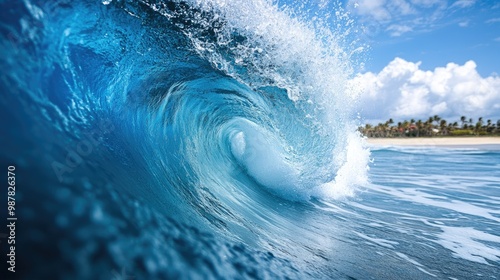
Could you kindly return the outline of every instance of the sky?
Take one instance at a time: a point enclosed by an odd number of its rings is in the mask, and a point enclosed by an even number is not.
[[[476,120],[482,116],[484,120],[491,119],[495,124],[500,118],[500,1],[457,0],[344,0],[344,6],[359,27],[362,41],[368,45],[365,62],[353,82],[361,88],[360,98],[361,116],[367,123],[377,123],[392,118],[396,121],[415,119],[426,119],[430,116],[438,115],[450,121],[458,121],[462,115]]]

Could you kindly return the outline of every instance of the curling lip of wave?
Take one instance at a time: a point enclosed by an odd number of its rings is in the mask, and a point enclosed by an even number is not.
[[[217,69],[250,87],[251,91],[237,92],[251,99],[264,99],[258,102],[272,108],[281,107],[295,107],[274,112],[272,120],[256,117],[251,120],[252,126],[244,125],[247,130],[231,138],[231,147],[237,162],[258,182],[284,197],[306,199],[312,196],[327,198],[353,195],[355,186],[366,184],[366,168],[370,154],[355,131],[355,124],[351,121],[355,96],[346,81],[352,70],[346,58],[346,51],[339,46],[338,33],[332,34],[328,28],[318,29],[286,14],[268,1],[188,1],[188,6],[170,1],[166,6],[153,3],[147,4],[161,14],[174,20],[181,31],[191,41],[195,51]],[[287,95],[288,100],[276,104],[271,98],[276,88]],[[273,113],[266,109],[251,111],[247,115]],[[279,113],[296,116],[275,120]],[[301,126],[303,134],[294,134],[297,125]],[[272,121],[271,130],[261,120]]]

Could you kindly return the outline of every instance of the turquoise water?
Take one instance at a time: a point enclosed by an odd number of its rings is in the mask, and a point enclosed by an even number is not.
[[[413,267],[427,275],[413,276],[411,278],[466,279],[497,279],[499,270],[500,238],[498,233],[500,217],[499,198],[500,193],[499,152],[498,147],[489,147],[489,149],[463,148],[459,149],[445,148],[395,148],[377,149],[373,151],[374,162],[370,174],[372,182],[360,197],[358,202],[352,202],[354,214],[363,216],[362,228],[358,234],[381,255]],[[368,229],[371,234],[367,234],[363,229]]]
[[[368,147],[355,130],[359,122],[356,105],[358,89],[350,83],[358,50],[349,32],[356,30],[346,14],[334,4],[314,18],[307,15],[307,5],[298,7],[264,1],[25,1],[0,1],[1,124],[5,135],[0,138],[2,168],[16,167],[16,275],[2,266],[2,279],[435,279],[497,279],[500,265],[500,160],[498,147],[471,149]],[[1,238],[2,262],[10,249]],[[319,19],[327,14],[335,18],[329,25]],[[3,209],[1,219],[5,221],[7,213]]]

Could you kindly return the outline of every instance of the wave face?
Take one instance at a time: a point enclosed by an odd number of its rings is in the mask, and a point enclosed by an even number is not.
[[[20,230],[30,256],[20,256],[26,277],[54,275],[54,266],[38,263],[35,259],[62,259],[65,267],[57,267],[57,278],[108,279],[133,273],[134,277],[232,278],[242,274],[252,278],[331,277],[339,273],[327,268],[322,251],[324,239],[314,237],[310,229],[302,227],[311,201],[336,199],[354,195],[357,186],[365,184],[369,154],[356,131],[356,90],[347,80],[353,74],[352,59],[358,52],[348,41],[352,22],[341,11],[331,15],[327,12],[341,5],[313,7],[318,15],[335,17],[335,28],[315,17],[308,17],[305,8],[292,7],[269,1],[102,1],[33,1],[1,2],[1,84],[2,126],[13,133],[1,140],[3,165],[16,163],[20,173],[20,214],[25,220]],[[295,246],[295,235],[307,236]],[[45,244],[42,240],[53,240],[54,244]]]

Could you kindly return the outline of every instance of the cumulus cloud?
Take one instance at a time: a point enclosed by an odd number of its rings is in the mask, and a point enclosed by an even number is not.
[[[500,77],[494,75],[484,78],[480,76],[476,69],[476,63],[471,60],[462,65],[449,63],[444,67],[438,67],[431,71],[420,69],[421,62],[413,63],[397,57],[378,73],[369,72],[359,75],[351,81],[363,89],[360,97],[363,117],[368,120],[385,120],[389,118],[400,119],[419,118],[423,119],[436,114],[446,118],[459,118],[462,114],[471,117],[485,117],[500,118]]]

